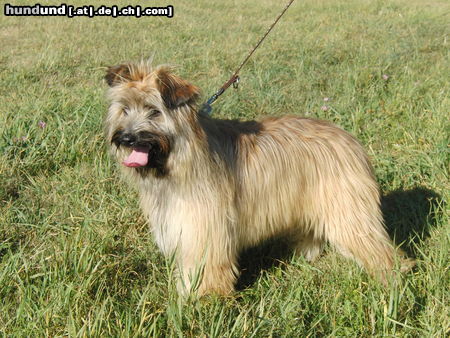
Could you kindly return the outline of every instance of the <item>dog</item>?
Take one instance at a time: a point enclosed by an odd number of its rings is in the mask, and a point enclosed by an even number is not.
[[[347,132],[328,122],[296,116],[270,117],[257,121],[222,120],[209,117],[200,112],[197,103],[200,93],[197,87],[174,74],[171,68],[166,66],[152,67],[151,62],[142,61],[109,67],[105,77],[108,86],[109,107],[105,121],[106,137],[126,179],[138,189],[141,210],[149,223],[158,247],[166,257],[174,257],[177,269],[179,291],[184,294],[194,293],[201,295],[213,293],[224,295],[232,293],[239,273],[238,257],[243,250],[275,236],[286,233],[295,242],[294,250],[311,262],[321,254],[324,244],[328,242],[346,257],[351,258],[384,281],[393,269],[396,255],[403,253],[395,248],[385,229],[380,208],[380,194],[369,159],[359,142]]]

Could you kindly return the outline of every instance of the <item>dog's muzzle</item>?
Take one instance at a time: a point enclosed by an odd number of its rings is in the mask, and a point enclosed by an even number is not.
[[[156,168],[159,175],[163,175],[166,171],[165,164],[171,148],[171,144],[170,137],[164,135],[160,135],[146,131],[142,131],[137,133],[131,133],[119,129],[112,136],[111,141],[117,148],[122,147],[128,148],[132,151],[123,162],[125,166],[138,168],[142,167],[151,168]]]

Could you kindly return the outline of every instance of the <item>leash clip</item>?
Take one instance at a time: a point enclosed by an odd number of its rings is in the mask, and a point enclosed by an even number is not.
[[[240,80],[240,78],[237,74],[233,83],[233,88],[236,89],[238,88]]]

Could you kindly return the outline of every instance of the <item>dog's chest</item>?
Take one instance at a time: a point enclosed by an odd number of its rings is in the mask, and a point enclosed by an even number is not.
[[[150,225],[155,241],[159,248],[165,256],[170,256],[176,249],[179,245],[183,225],[185,222],[183,215],[187,214],[186,203],[183,203],[184,199],[179,194],[176,190],[161,186],[157,184],[151,187],[140,191],[140,202],[141,208]]]

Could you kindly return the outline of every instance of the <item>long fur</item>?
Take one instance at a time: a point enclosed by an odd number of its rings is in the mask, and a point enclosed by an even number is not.
[[[150,225],[158,246],[165,256],[175,255],[180,276],[180,291],[190,291],[195,273],[202,271],[197,294],[214,293],[227,294],[233,291],[238,272],[237,257],[242,250],[280,233],[289,233],[296,241],[296,250],[310,260],[316,258],[327,241],[345,256],[353,259],[384,281],[394,266],[394,247],[385,230],[380,209],[380,195],[367,155],[357,140],[348,133],[328,122],[294,116],[268,118],[258,121],[217,120],[198,113],[195,101],[200,92],[196,87],[174,75],[168,67],[153,68],[149,63],[142,62],[137,64],[124,64],[108,69],[106,80],[110,86],[109,93],[110,107],[105,121],[106,133],[113,154],[121,163],[132,150],[112,140],[115,133],[125,131],[136,134],[147,132],[154,135],[155,142],[149,147],[159,149],[150,155],[150,162],[159,164],[142,168],[128,168],[121,165],[123,173],[139,190],[140,206]],[[166,151],[160,150],[159,142],[166,143]],[[160,113],[152,118],[152,110]]]

